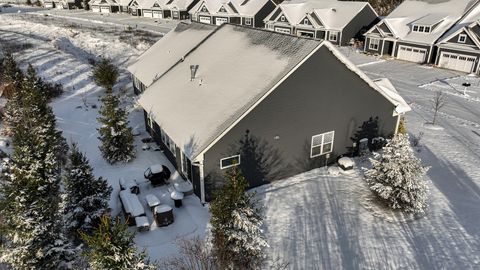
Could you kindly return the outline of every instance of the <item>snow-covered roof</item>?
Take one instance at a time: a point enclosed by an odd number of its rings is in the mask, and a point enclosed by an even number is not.
[[[394,37],[402,40],[427,44],[433,44],[461,18],[478,0],[445,0],[441,1],[421,0],[406,0],[401,4],[391,13],[376,25],[385,22],[393,32]],[[412,27],[417,24],[420,25],[434,26],[430,33],[413,32]]]
[[[278,6],[270,15],[266,17],[265,21],[277,20],[277,16],[273,17],[277,13],[277,9],[281,9],[282,13],[286,18],[290,24],[294,25],[301,24],[307,14],[310,16],[315,15],[327,29],[341,30],[362,10],[367,6],[371,8],[368,2],[349,2],[333,0],[292,0],[288,1],[285,1]],[[309,20],[315,24],[315,20]]]
[[[248,28],[236,25],[224,24],[200,44],[186,56],[184,60],[172,67],[140,96],[139,102],[144,109],[149,112],[170,138],[193,160],[249,109],[272,91],[280,81],[321,46],[325,46],[347,66],[365,80],[374,89],[383,95],[396,106],[398,105],[376,84],[347,59],[330,43],[301,38],[265,30]],[[195,80],[191,81],[190,65],[199,65]],[[160,45],[157,50],[165,50]]]
[[[208,10],[211,15],[215,14],[221,16],[229,15],[252,16],[258,13],[265,4],[272,0],[201,0],[188,12],[192,14],[199,11],[204,5]],[[222,6],[225,8],[226,12],[219,12]]]
[[[448,31],[446,32],[439,42],[440,43],[446,42],[459,33],[463,30],[465,30],[471,37],[475,42],[479,42],[480,37],[474,32],[470,30],[470,28],[478,24],[480,19],[480,4],[478,4],[465,16]]]
[[[398,93],[396,89],[388,78],[382,78],[374,80],[375,84],[382,90],[383,95],[396,105],[395,113],[399,114],[403,114],[409,111],[411,111],[411,108],[406,102]]]
[[[93,0],[89,2],[89,4],[90,6],[95,5],[106,5],[115,6],[120,5],[114,0]]]
[[[216,26],[197,23],[192,22],[191,24],[183,22],[180,22],[176,28],[168,33],[139,57],[136,62],[128,67],[128,71],[141,81],[144,85],[149,86],[154,82],[155,78],[160,76],[176,63],[180,61],[187,54],[204,39],[216,29]]]

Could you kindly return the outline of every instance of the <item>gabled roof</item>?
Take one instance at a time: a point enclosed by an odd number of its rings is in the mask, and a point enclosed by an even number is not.
[[[358,2],[329,0],[291,0],[289,1],[285,1],[278,6],[277,9],[281,9],[283,14],[291,24],[296,25],[301,24],[302,21],[306,14],[315,14],[316,16],[321,22],[326,29],[341,30],[362,10],[366,7],[371,8],[373,12],[375,12],[368,2]],[[273,17],[276,10],[275,10],[266,17],[265,21],[274,21],[278,16]]]
[[[444,43],[463,31],[465,31],[475,43],[479,41],[479,36],[475,32],[471,31],[471,28],[477,25],[480,19],[480,4],[478,4],[473,8],[472,8],[470,12],[465,16],[448,31],[447,31],[439,41],[439,43]]]
[[[390,14],[379,23],[385,22],[389,27],[396,38],[406,41],[428,44],[433,44],[472,8],[478,0],[446,0],[442,1],[422,0],[406,0],[401,4]],[[414,24],[423,25],[435,26],[430,33],[423,33],[413,32],[412,28]]]
[[[194,23],[190,24],[185,22],[180,22],[176,28],[168,33],[139,57],[133,64],[128,67],[128,71],[131,73],[145,85],[149,86],[154,82],[155,78],[160,76],[176,63],[179,61],[204,39],[216,29],[216,26]]]
[[[105,5],[116,6],[119,4],[116,1],[112,0],[93,0],[89,2],[89,5]]]
[[[197,3],[189,12],[191,14],[199,12],[201,7],[205,5],[211,15],[215,14],[220,16],[225,14],[232,15],[237,14],[241,16],[253,16],[257,14],[261,9],[266,4],[272,0],[202,0]],[[223,5],[227,12],[218,12]]]
[[[356,73],[372,87],[372,91],[378,91],[397,108],[398,102],[385,95],[384,90],[372,81],[347,59],[330,43],[297,37],[260,29],[256,29],[229,24],[223,24],[204,40],[191,45],[194,49],[182,61],[175,64],[140,96],[139,103],[154,119],[192,161],[204,151],[220,136],[266,97],[319,48],[324,46],[350,69]],[[191,81],[190,65],[199,65],[195,80]],[[157,45],[157,50],[163,51],[170,48]],[[197,27],[194,22],[190,27]],[[164,39],[170,39],[167,35]]]

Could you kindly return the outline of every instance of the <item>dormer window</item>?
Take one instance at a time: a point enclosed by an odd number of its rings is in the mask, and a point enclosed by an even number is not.
[[[412,32],[426,33],[430,33],[431,29],[432,29],[431,26],[418,25],[414,25],[412,29],[414,31]]]
[[[284,22],[285,22],[286,19],[285,16],[282,15],[280,18],[281,21]]]
[[[466,43],[467,35],[463,34],[460,34],[458,38],[458,42],[461,43]]]

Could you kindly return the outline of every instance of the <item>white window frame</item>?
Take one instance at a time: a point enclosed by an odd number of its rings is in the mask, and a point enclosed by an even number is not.
[[[312,136],[311,142],[310,157],[312,158],[324,155],[333,152],[333,149],[335,137],[335,131],[329,131],[331,132],[327,132],[320,134]],[[326,142],[324,141],[325,137],[325,135],[327,135],[330,134],[332,135],[332,139],[331,142]],[[315,155],[313,153],[313,149],[319,147],[320,147],[320,153]],[[331,147],[329,151],[324,151],[324,146],[328,144],[331,144]],[[314,146],[314,140],[319,137],[321,137],[320,144],[315,144]]]
[[[467,35],[465,34],[460,34],[458,38],[458,42],[461,43],[466,43],[467,37]]]
[[[237,166],[241,164],[241,158],[239,154],[238,155],[234,155],[229,157],[223,158],[220,160],[220,169],[225,169]],[[236,158],[238,159],[238,163],[232,164],[233,165],[222,166],[222,161],[229,159],[233,159],[231,158]]]
[[[332,41],[337,42],[338,41],[338,37],[339,33],[338,31],[329,31],[328,38],[329,41]],[[335,38],[332,38],[333,37]]]
[[[304,25],[309,25],[309,21],[306,17],[303,22]]]
[[[291,29],[284,28],[280,27],[276,27],[274,30],[275,32],[287,34],[291,34]]]
[[[378,51],[380,43],[380,39],[375,38],[371,38],[369,44],[369,49],[372,50]]]
[[[252,18],[245,18],[245,25],[250,25],[248,26],[252,25]]]
[[[281,23],[282,22],[285,22],[286,20],[285,16],[283,14],[280,18]]]

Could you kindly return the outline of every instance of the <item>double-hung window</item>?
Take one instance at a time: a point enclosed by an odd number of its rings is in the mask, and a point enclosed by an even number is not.
[[[245,18],[245,25],[251,25],[252,23],[252,18]]]
[[[338,33],[340,32],[330,31],[332,32],[329,32],[328,40],[331,41],[336,42],[338,37]]]
[[[377,39],[373,38],[371,39],[370,40],[369,45],[369,49],[372,50],[377,50],[379,49],[380,39]]]
[[[312,136],[311,145],[311,155],[310,157],[312,158],[323,155],[329,153],[333,152],[334,135],[334,131],[330,131],[325,133]]]
[[[463,34],[460,34],[458,38],[458,42],[461,43],[466,43],[467,35]]]

